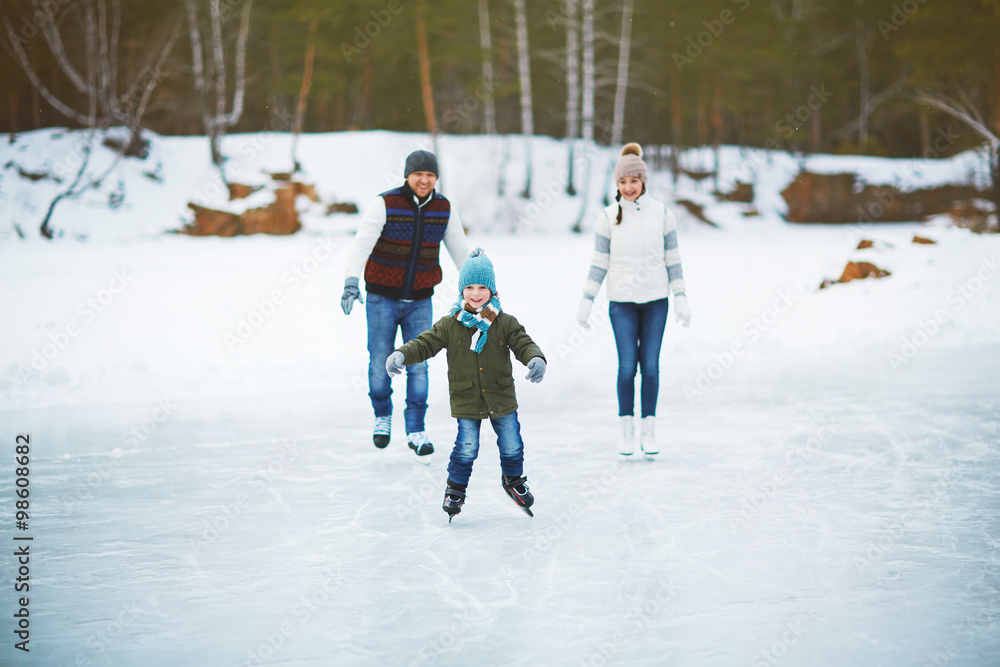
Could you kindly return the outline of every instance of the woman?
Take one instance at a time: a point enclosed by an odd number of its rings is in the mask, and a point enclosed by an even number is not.
[[[635,377],[638,366],[641,373],[641,424],[640,447],[648,459],[659,453],[655,441],[655,417],[659,380],[658,360],[668,312],[668,293],[673,292],[676,318],[685,327],[689,326],[691,315],[686,296],[674,216],[663,204],[646,195],[647,168],[642,159],[642,148],[632,142],[624,147],[613,172],[617,188],[616,202],[602,211],[595,225],[595,247],[577,319],[585,327],[595,298],[603,282],[607,279],[610,316],[619,359],[617,385],[620,423],[619,454],[629,456],[633,453],[635,436],[634,419]]]

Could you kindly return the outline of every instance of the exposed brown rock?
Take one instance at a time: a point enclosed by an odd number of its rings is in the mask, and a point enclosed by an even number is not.
[[[707,218],[704,213],[704,207],[692,201],[685,199],[680,199],[675,202],[683,207],[687,210],[687,211],[700,220],[716,228],[718,225]]]
[[[243,233],[242,228],[242,221],[238,215],[189,203],[187,207],[194,211],[195,217],[193,224],[187,224],[179,233],[195,236],[209,236],[232,237]]]
[[[870,248],[874,246],[874,242],[867,239],[862,239],[857,246],[857,250]]]
[[[951,211],[956,202],[972,200],[985,195],[972,187],[963,185],[946,185],[935,188],[903,192],[892,186],[857,186],[857,175],[852,173],[823,174],[801,171],[796,178],[781,194],[788,205],[788,222],[811,223],[886,222],[920,221],[930,216]]]
[[[883,278],[892,274],[888,271],[884,270],[869,262],[857,262],[849,261],[846,266],[841,276],[838,280],[825,279],[820,286],[820,290],[837,283],[844,283],[856,280],[868,278]]]
[[[229,237],[261,233],[277,235],[288,235],[297,232],[301,227],[295,207],[295,189],[291,187],[275,189],[275,201],[267,206],[249,209],[241,215],[191,204],[187,205],[195,214],[194,222],[185,226],[180,233],[196,236],[214,236]]]
[[[327,208],[327,215],[330,215],[334,213],[358,213],[359,210],[356,204],[348,202],[338,202],[330,204]]]
[[[292,186],[296,195],[304,195],[312,201],[318,203],[319,199],[314,185],[297,182],[293,182]]]
[[[937,242],[931,239],[917,235],[914,235],[912,242],[915,244],[936,244]]]
[[[723,200],[744,203],[752,203],[754,199],[754,187],[752,183],[746,183],[737,181],[732,191],[727,193],[721,192],[714,193],[718,198]]]
[[[263,188],[261,185],[254,186],[238,183],[229,183],[228,186],[230,201],[246,198],[253,193]]]

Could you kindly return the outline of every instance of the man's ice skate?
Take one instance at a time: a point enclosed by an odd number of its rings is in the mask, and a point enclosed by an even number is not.
[[[450,524],[455,515],[459,514],[466,497],[465,490],[467,485],[460,485],[449,480],[447,483],[442,508],[449,516],[449,522]]]
[[[382,417],[376,417],[373,432],[373,441],[375,446],[380,449],[384,448],[389,444],[391,429],[391,415]]]
[[[655,456],[659,453],[655,441],[655,416],[642,417],[641,424],[641,429],[640,446],[646,459],[651,461],[655,460]]]
[[[509,477],[502,475],[502,486],[509,497],[530,516],[534,516],[530,508],[533,503],[534,499],[527,486],[527,480],[524,476],[516,477]]]
[[[409,448],[415,452],[418,462],[427,465],[431,464],[431,456],[435,449],[428,439],[425,431],[418,431],[407,434],[408,444]]]

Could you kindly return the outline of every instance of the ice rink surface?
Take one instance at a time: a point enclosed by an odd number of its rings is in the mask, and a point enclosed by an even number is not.
[[[619,461],[613,453],[613,382],[591,369],[570,367],[549,374],[539,390],[518,378],[527,475],[537,499],[533,520],[516,508],[500,489],[498,456],[487,426],[463,511],[450,526],[440,507],[454,423],[439,406],[427,425],[439,451],[431,467],[413,462],[397,423],[389,449],[371,446],[368,407],[352,393],[307,392],[183,401],[31,409],[0,414],[8,433],[31,433],[31,653],[12,651],[13,616],[3,614],[4,664],[61,665],[594,665],[987,665],[1000,663],[1000,395],[1000,346],[928,349],[896,372],[879,355],[740,362],[703,394],[687,400],[676,390],[662,392],[658,425],[662,451],[656,461]],[[693,376],[697,369],[664,362],[664,379]],[[4,465],[3,506],[13,503],[11,467]]]

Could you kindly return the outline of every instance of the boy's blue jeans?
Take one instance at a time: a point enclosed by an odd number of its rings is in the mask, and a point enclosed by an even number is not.
[[[635,378],[638,366],[641,376],[641,417],[655,416],[658,395],[659,377],[658,361],[668,313],[668,300],[664,298],[647,303],[609,302],[609,312],[618,354],[617,390],[620,416],[634,415],[635,389]]]
[[[407,342],[432,326],[432,311],[431,298],[408,302],[368,293],[366,303],[369,361],[368,376],[371,401],[376,417],[390,416],[392,412],[392,394],[391,379],[384,368],[386,360],[396,347],[397,329],[401,330],[403,342]],[[425,430],[424,421],[427,405],[428,387],[427,362],[406,366],[406,407],[404,411],[405,429],[406,433]]]
[[[449,480],[461,484],[468,484],[471,475],[473,464],[479,453],[480,428],[483,420],[459,418],[458,423],[458,433],[455,445],[452,451],[448,467]],[[523,471],[523,442],[520,435],[520,427],[516,411],[508,415],[495,419],[490,417],[490,422],[498,438],[499,453],[503,475],[510,477],[520,477]]]

